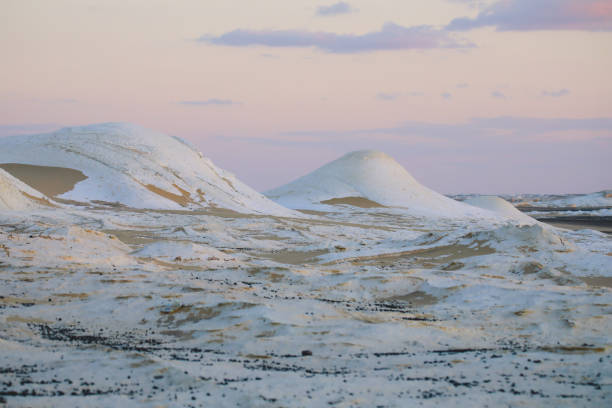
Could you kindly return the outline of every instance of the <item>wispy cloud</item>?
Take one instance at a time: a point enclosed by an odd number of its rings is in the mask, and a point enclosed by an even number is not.
[[[356,53],[386,50],[429,49],[446,48],[467,48],[474,47],[473,43],[457,39],[445,30],[440,30],[430,26],[423,26],[405,27],[392,23],[387,23],[378,31],[361,34],[340,34],[329,32],[317,32],[302,30],[252,30],[240,29],[229,32],[216,37],[206,36],[199,37],[198,41],[218,45],[240,47],[256,45],[275,47],[314,47],[332,53]]]
[[[76,99],[72,98],[61,98],[59,99],[54,99],[48,100],[49,103],[64,104],[74,104],[80,102]]]
[[[612,31],[612,2],[608,0],[500,0],[485,8],[474,18],[463,17],[455,19],[447,26],[448,30],[464,31],[487,26],[493,26],[499,31],[560,30]]]
[[[543,96],[553,97],[556,98],[568,95],[571,93],[568,89],[561,89],[559,90],[548,91],[544,90],[541,93],[542,97]]]
[[[177,103],[181,105],[192,106],[207,106],[216,105],[220,106],[235,105],[240,105],[241,103],[233,100],[223,99],[212,98],[205,100],[190,100],[180,101]]]
[[[492,98],[501,99],[507,99],[507,96],[503,93],[500,91],[496,90],[490,93]]]
[[[392,101],[397,99],[400,95],[401,94],[395,93],[378,93],[377,96],[378,99],[385,101]]]
[[[441,97],[445,99],[447,99],[447,100],[452,98],[452,94],[448,92],[445,92],[441,94]]]
[[[343,14],[347,14],[355,11],[355,9],[351,7],[348,3],[341,1],[334,4],[327,6],[321,6],[317,8],[316,14],[319,16],[331,16]]]
[[[530,139],[535,135],[559,132],[576,132],[576,137],[581,133],[590,133],[596,138],[612,139],[612,117],[590,118],[543,118],[500,116],[501,117],[473,118],[463,123],[437,123],[413,121],[409,121],[396,126],[385,128],[378,128],[356,129],[344,131],[325,131],[321,130],[284,132],[278,136],[289,143],[326,143],[332,140],[346,141],[347,139],[357,140],[363,137],[366,141],[374,135],[386,135],[423,137],[430,141],[434,139],[465,141],[469,139],[473,140],[494,137],[498,140],[509,138],[513,140],[522,139]],[[286,136],[298,137],[291,142],[287,141]],[[260,139],[262,140],[277,141],[281,139]]]
[[[467,5],[468,7],[473,8],[483,8],[486,4],[486,0],[447,0],[447,1],[455,3],[463,3]]]

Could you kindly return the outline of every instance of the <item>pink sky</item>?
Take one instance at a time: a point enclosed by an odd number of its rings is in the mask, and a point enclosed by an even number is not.
[[[56,127],[113,121],[133,122],[190,140],[219,165],[231,171],[261,191],[283,184],[349,151],[366,148],[387,151],[424,184],[443,192],[586,192],[612,188],[612,30],[612,2],[601,0],[515,0],[493,1],[443,0],[320,1],[283,0],[167,1],[72,0],[40,1],[4,0],[0,17],[0,45],[3,55],[0,89],[0,135],[40,131]]]

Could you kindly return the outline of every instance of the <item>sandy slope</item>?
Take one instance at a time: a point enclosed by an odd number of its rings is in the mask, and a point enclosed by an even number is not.
[[[156,132],[132,124],[111,123],[69,128],[46,134],[0,138],[0,164],[4,163],[4,168],[34,185],[45,185],[43,178],[51,175],[53,180],[61,180],[54,190],[58,198],[80,202],[117,203],[137,208],[172,209],[208,207],[221,207],[241,212],[296,216],[295,213],[272,202],[237,179],[232,174],[217,167],[208,159],[183,140]]]
[[[40,193],[5,171],[0,168],[0,210],[31,210],[45,207],[54,206],[55,204],[42,194]]]

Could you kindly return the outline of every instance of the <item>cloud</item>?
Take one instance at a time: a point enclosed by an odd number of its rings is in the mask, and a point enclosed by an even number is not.
[[[452,94],[448,92],[445,92],[441,94],[441,98],[442,97],[447,100],[452,98]]]
[[[340,2],[327,6],[321,6],[317,8],[316,14],[319,16],[331,16],[343,14],[347,14],[355,11],[348,3],[341,1]]]
[[[476,118],[471,121],[473,126],[484,129],[490,129],[494,128],[519,131],[524,132],[539,132],[570,131],[576,130],[585,131],[608,131],[611,138],[612,136],[612,117],[594,118],[582,118],[578,119],[570,118],[540,118],[518,117],[502,116],[504,117],[486,118]]]
[[[315,47],[331,53],[355,53],[385,50],[428,49],[445,48],[466,48],[475,47],[472,43],[455,39],[447,31],[435,29],[431,26],[424,26],[404,27],[390,22],[383,25],[380,31],[371,32],[363,34],[340,34],[328,32],[317,32],[302,30],[252,30],[238,29],[216,37],[202,36],[198,40],[216,45],[240,47],[255,45],[274,47]]]
[[[544,96],[552,97],[556,98],[568,95],[571,93],[568,89],[561,89],[559,90],[547,91],[545,90],[541,92],[541,95]]]
[[[378,93],[377,96],[378,99],[385,101],[392,101],[397,99],[400,95],[401,94],[395,93]]]
[[[488,0],[447,0],[447,1],[455,3],[462,3],[467,5],[468,7],[473,8],[482,8],[486,5],[487,1]]]
[[[181,105],[192,106],[204,106],[217,105],[221,106],[234,105],[238,105],[242,103],[225,99],[212,98],[207,100],[188,100],[177,102]]]
[[[464,88],[468,88],[469,86],[469,84],[467,83],[460,83],[456,85],[456,88],[462,89]]]
[[[463,17],[454,19],[446,28],[452,31],[461,31],[490,26],[494,27],[499,31],[559,30],[612,31],[612,2],[608,0],[500,0],[485,8],[474,18]]]
[[[501,116],[485,118],[473,118],[466,122],[449,124],[413,121],[409,121],[393,127],[381,128],[356,129],[343,131],[300,131],[286,132],[279,135],[282,139],[261,139],[273,142],[283,140],[287,143],[307,144],[312,143],[320,143],[324,144],[336,140],[344,143],[348,140],[358,140],[362,137],[366,141],[376,135],[390,135],[394,136],[393,140],[404,140],[403,137],[418,137],[425,141],[440,140],[461,142],[486,139],[495,140],[508,139],[516,140],[521,139],[528,140],[538,135],[545,135],[568,133],[577,137],[588,134],[594,138],[604,138],[612,141],[612,117],[592,118],[541,118]],[[550,141],[554,140],[551,135]]]
[[[260,56],[265,58],[276,59],[281,58],[277,55],[268,53],[264,53],[260,54]]]
[[[506,95],[501,92],[501,91],[496,90],[490,93],[492,98],[501,99],[507,99]]]

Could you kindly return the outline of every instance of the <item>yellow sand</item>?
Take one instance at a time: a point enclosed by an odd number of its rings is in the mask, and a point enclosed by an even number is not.
[[[363,197],[344,197],[340,198],[335,198],[323,201],[321,201],[321,204],[336,205],[348,205],[361,208],[381,208],[386,207],[378,203]]]
[[[52,197],[71,191],[77,183],[88,178],[80,171],[69,168],[60,167],[40,166],[24,164],[10,163],[2,163],[0,167],[1,168],[31,187],[47,196]]]
[[[185,190],[182,189],[175,184],[173,185],[177,190],[181,192],[181,195],[176,194],[169,192],[151,184],[147,184],[145,187],[150,191],[161,196],[170,200],[186,208],[190,203],[193,203],[189,193]]]

